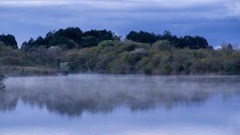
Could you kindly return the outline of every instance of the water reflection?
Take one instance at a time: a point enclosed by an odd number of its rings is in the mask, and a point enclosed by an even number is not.
[[[132,76],[110,75],[89,75],[75,75],[56,77],[22,77],[8,78],[5,91],[0,91],[0,111],[10,111],[15,109],[18,101],[22,101],[23,103],[33,105],[31,106],[46,107],[51,112],[57,113],[62,115],[75,116],[79,116],[84,112],[98,113],[99,112],[110,112],[119,107],[124,106],[129,108],[133,111],[152,109],[156,107],[162,107],[166,109],[170,109],[177,106],[191,106],[200,105],[212,97],[218,95],[222,96],[224,98],[228,98],[234,95],[238,95],[240,92],[240,77],[236,76],[177,76],[179,77],[171,76],[138,76],[130,75]]]

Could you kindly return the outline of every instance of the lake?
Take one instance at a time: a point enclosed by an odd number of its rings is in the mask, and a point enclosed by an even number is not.
[[[133,75],[110,75],[88,74],[81,74],[77,75],[60,76],[46,77],[10,77],[5,81],[6,86],[5,90],[0,92],[0,135],[239,135],[240,131],[240,76],[155,76]]]

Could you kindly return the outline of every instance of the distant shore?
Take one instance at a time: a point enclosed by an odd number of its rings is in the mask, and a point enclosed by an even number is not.
[[[20,76],[68,74],[85,73],[114,74],[137,74],[160,75],[240,75],[240,51],[230,44],[224,44],[218,50],[214,50],[204,37],[187,35],[183,37],[177,37],[176,35],[172,35],[169,31],[165,31],[163,35],[159,35],[142,31],[137,32],[131,31],[124,40],[110,31],[104,30],[94,30],[82,32],[80,28],[71,28],[61,29],[57,31],[47,33],[45,37],[39,37],[35,40],[31,38],[30,40],[23,43],[20,49],[17,46],[14,36],[10,35],[0,35],[0,72],[7,76]]]

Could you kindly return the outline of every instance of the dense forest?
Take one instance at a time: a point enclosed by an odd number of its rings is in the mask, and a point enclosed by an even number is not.
[[[40,36],[36,39],[32,38],[22,43],[21,48],[18,48],[14,35],[0,35],[0,73],[1,73],[7,76],[22,75],[54,75],[60,73],[93,73],[116,74],[147,74],[170,75],[184,75],[215,74],[240,75],[240,53],[238,50],[234,50],[231,44],[224,45],[221,49],[215,50],[213,48],[204,37],[187,35],[183,37],[180,37],[173,35],[168,31],[163,32],[163,34],[156,34],[143,31],[138,32],[134,31],[129,32],[124,39],[120,36],[116,35],[111,31],[103,30],[97,30],[83,31],[79,28],[75,27],[71,27],[48,32],[44,38]]]

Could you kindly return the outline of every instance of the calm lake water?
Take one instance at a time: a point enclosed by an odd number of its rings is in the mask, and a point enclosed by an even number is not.
[[[126,75],[100,75],[82,74],[76,75],[49,77],[12,77],[7,79],[5,83],[7,87],[4,91],[0,91],[0,135],[239,135],[240,131],[240,76],[148,76]]]

